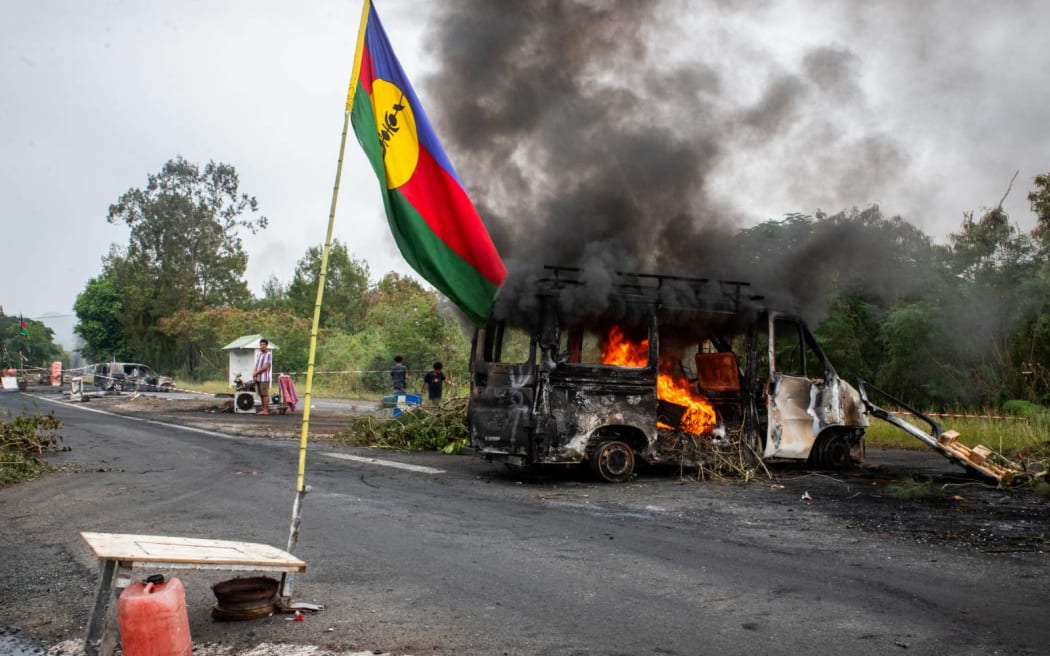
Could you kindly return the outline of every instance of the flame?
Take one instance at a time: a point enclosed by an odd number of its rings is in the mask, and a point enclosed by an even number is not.
[[[688,408],[682,417],[680,428],[691,433],[700,434],[717,423],[717,416],[713,407],[707,399],[702,396],[694,394],[688,381],[679,376],[675,376],[663,370],[665,366],[661,362],[661,370],[658,375],[657,388],[657,398]],[[633,341],[627,338],[620,327],[614,326],[610,330],[602,345],[602,363],[621,366],[644,367],[648,363],[649,340]],[[660,428],[672,428],[661,423]]]

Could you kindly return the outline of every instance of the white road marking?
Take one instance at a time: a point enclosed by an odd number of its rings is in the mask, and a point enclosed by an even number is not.
[[[199,428],[163,422],[150,419],[120,414],[69,402],[26,394],[32,398],[83,411],[91,412],[114,417],[172,428],[217,437],[229,439],[243,439],[243,436],[231,435]]]
[[[445,470],[424,466],[407,464],[399,462],[340,453],[323,453],[324,456],[340,459],[401,469],[422,473],[435,474],[445,473]]]
[[[149,424],[153,424],[206,435],[230,439],[245,439],[244,436],[231,435],[199,428],[167,423],[155,420],[120,414],[59,400],[27,395],[37,399],[75,409]],[[434,474],[443,474],[445,470],[425,466],[415,465],[393,461],[339,453],[319,453],[328,457],[402,469],[419,473]]]

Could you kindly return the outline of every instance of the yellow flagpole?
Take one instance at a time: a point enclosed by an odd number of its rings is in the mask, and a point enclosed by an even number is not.
[[[312,385],[315,363],[317,339],[332,235],[344,154],[350,116],[349,109],[345,113],[335,181],[331,203],[330,212],[319,274],[318,287],[312,321],[303,407],[295,499],[294,498],[287,550],[290,554],[298,543],[303,501],[310,488],[305,483],[305,467],[309,430],[309,419],[311,412]],[[291,598],[293,585],[293,574],[286,574],[282,579],[281,597]]]
[[[336,177],[331,203],[330,212],[320,268],[318,286],[312,321],[307,369],[299,453],[296,490],[301,492],[304,488],[305,474],[305,465],[311,404],[312,386],[315,363],[317,338],[329,256],[342,167],[349,122],[350,112],[346,111],[344,115],[344,122],[340,146]]]
[[[370,0],[364,0],[354,62],[345,110],[338,160],[327,228],[318,280],[318,286],[312,321],[303,408],[295,499],[294,498],[287,550],[290,554],[298,542],[303,501],[310,488],[305,484],[305,467],[311,408],[312,387],[321,309],[326,281],[326,276],[346,143],[354,95],[359,78],[365,32],[370,6]],[[281,597],[291,598],[293,585],[293,574],[286,574],[282,580]]]

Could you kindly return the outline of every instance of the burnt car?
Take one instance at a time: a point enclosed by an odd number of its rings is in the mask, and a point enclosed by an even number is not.
[[[93,373],[93,385],[97,388],[108,391],[144,391],[169,392],[175,389],[174,378],[170,376],[160,375],[149,366],[141,363],[115,362],[94,364]]]
[[[766,308],[761,297],[750,294],[748,283],[620,272],[608,293],[614,311],[594,311],[590,292],[570,268],[547,267],[548,277],[539,280],[530,319],[522,323],[493,319],[476,331],[472,346],[469,421],[471,448],[478,456],[516,466],[587,463],[602,478],[613,483],[629,480],[637,463],[680,463],[699,447],[734,447],[758,460],[804,461],[820,468],[847,467],[863,458],[865,429],[870,421],[857,389],[842,380],[800,317]]]

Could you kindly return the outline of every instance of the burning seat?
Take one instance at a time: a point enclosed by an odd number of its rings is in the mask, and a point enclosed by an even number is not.
[[[739,371],[735,355],[731,352],[718,352],[712,353],[700,352],[695,355],[696,369],[699,389],[704,392],[736,392],[740,391],[739,376]]]

